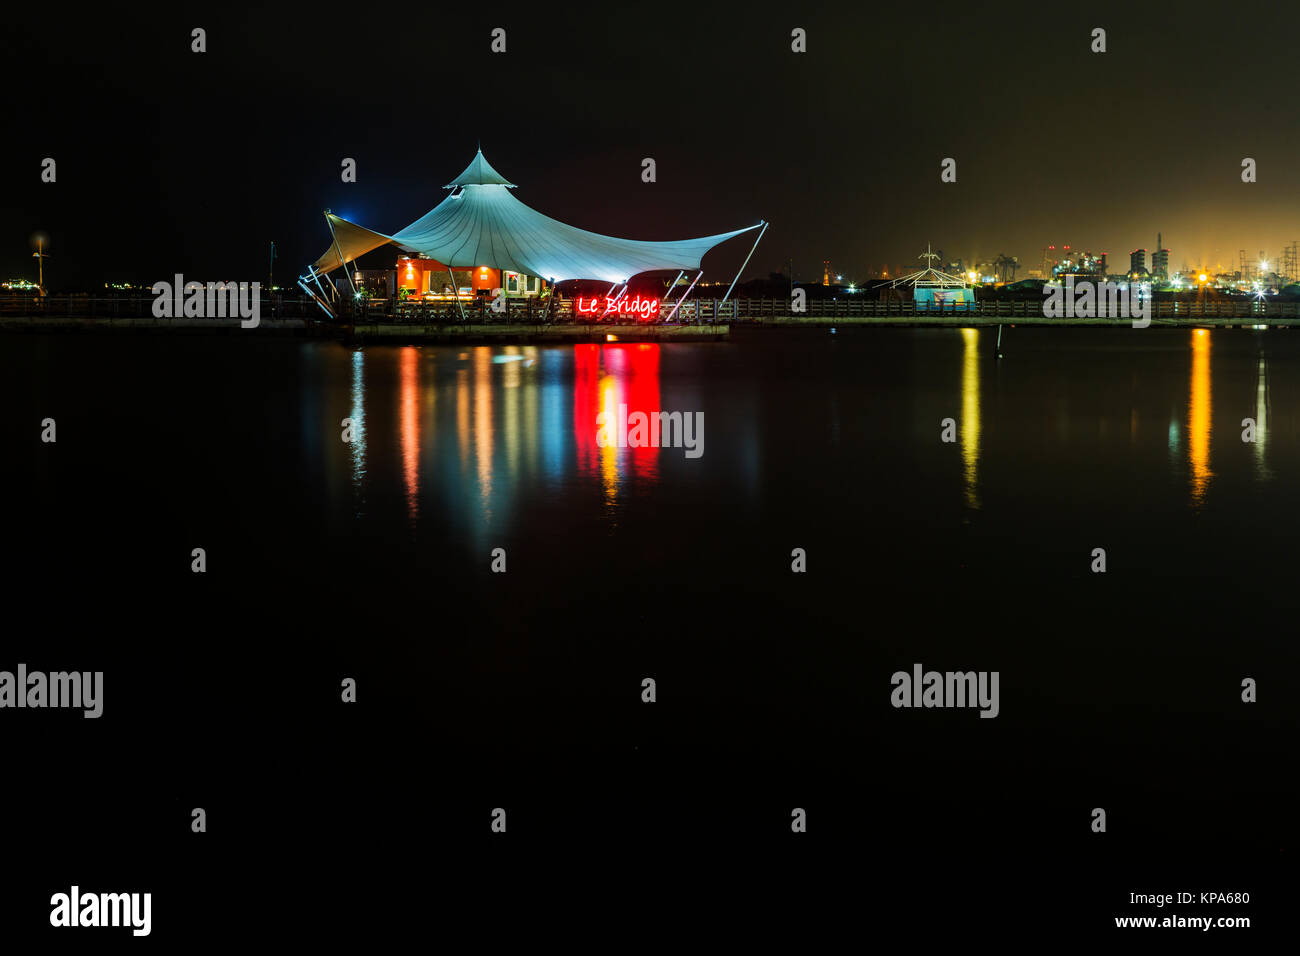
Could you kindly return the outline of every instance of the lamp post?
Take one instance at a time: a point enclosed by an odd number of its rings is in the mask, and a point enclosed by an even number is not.
[[[43,284],[43,259],[49,257],[43,253],[43,239],[37,239],[38,251],[32,255],[38,259],[38,293],[43,298],[46,294]]]

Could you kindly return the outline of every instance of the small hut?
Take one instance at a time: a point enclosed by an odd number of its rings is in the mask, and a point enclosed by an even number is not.
[[[943,272],[934,267],[933,261],[940,257],[927,245],[927,252],[917,257],[929,261],[926,268],[895,280],[889,284],[887,294],[891,299],[897,296],[906,300],[909,293],[917,311],[967,311],[973,309],[975,298],[973,289],[964,278]]]

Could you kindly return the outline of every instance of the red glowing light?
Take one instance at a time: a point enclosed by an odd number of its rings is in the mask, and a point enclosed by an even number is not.
[[[618,299],[610,296],[580,297],[576,299],[575,306],[577,313],[584,315],[597,315],[638,316],[643,319],[648,319],[658,314],[661,304],[659,298],[638,296]]]

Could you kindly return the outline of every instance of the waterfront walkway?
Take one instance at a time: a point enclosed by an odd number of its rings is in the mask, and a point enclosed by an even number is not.
[[[961,327],[990,325],[1132,327],[1132,318],[1046,318],[1039,299],[988,299],[961,309],[917,310],[912,302],[869,300],[854,296],[826,300],[808,299],[806,313],[793,313],[786,299],[689,300],[681,305],[672,322],[635,322],[626,317],[593,318],[574,314],[572,299],[553,303],[550,310],[533,300],[513,300],[503,313],[494,312],[484,300],[464,304],[464,316],[454,304],[381,300],[346,305],[339,321],[329,321],[311,298],[278,293],[261,297],[258,329],[318,337],[342,336],[366,340],[505,339],[591,341],[613,336],[626,340],[715,339],[726,336],[728,327]],[[152,315],[152,295],[135,294],[114,296],[52,295],[42,299],[32,296],[0,296],[0,331],[239,331],[239,319],[194,317],[157,318]],[[1288,327],[1300,325],[1300,302],[1250,298],[1207,302],[1164,300],[1151,303],[1150,327]]]

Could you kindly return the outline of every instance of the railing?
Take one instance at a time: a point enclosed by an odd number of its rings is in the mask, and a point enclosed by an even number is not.
[[[340,324],[404,323],[409,324],[622,324],[665,320],[672,310],[673,301],[662,301],[657,315],[651,319],[621,314],[593,315],[576,312],[572,298],[548,302],[535,297],[503,299],[501,311],[495,311],[484,297],[463,302],[398,299],[344,298],[335,303]],[[100,320],[152,318],[155,298],[151,293],[102,295],[0,295],[0,317],[86,318]],[[306,295],[276,293],[260,296],[260,318],[267,319],[329,320],[316,302]],[[723,302],[715,299],[691,299],[681,304],[673,318],[673,323],[704,324],[729,321],[738,315],[736,301]]]
[[[912,302],[868,299],[854,296],[830,300],[808,300],[802,313],[792,313],[789,299],[689,299],[678,307],[672,322],[684,324],[761,323],[765,320],[810,321],[845,318],[972,317],[1043,318],[1043,301],[1036,299],[993,299],[920,309]],[[498,313],[485,298],[462,302],[377,299],[342,297],[337,304],[340,324],[617,324],[624,325],[648,321],[664,322],[673,310],[673,300],[662,301],[658,312],[650,321],[636,316],[577,314],[572,298],[547,302],[534,297],[506,299]],[[105,295],[0,295],[0,317],[64,317],[103,320],[152,318],[155,298],[151,293]],[[1300,302],[1254,299],[1216,302],[1153,301],[1150,313],[1152,319],[1300,319]],[[316,303],[308,296],[274,292],[260,298],[260,318],[329,321]]]
[[[1034,299],[992,300],[918,308],[914,302],[872,300],[852,297],[833,300],[807,300],[803,313],[791,313],[789,299],[737,299],[727,304],[735,306],[735,319],[793,318],[886,317],[912,316],[916,317],[951,316],[1043,318],[1043,301]],[[1246,301],[1210,302],[1153,302],[1150,311],[1151,318],[1199,319],[1204,318],[1300,318],[1300,302],[1284,302],[1253,299]],[[1129,318],[1116,318],[1116,321],[1129,322]]]
[[[363,299],[341,305],[340,318],[359,325],[378,323],[491,325],[504,324],[624,325],[666,321],[673,308],[673,302],[661,302],[658,313],[650,319],[632,315],[611,314],[601,315],[576,312],[573,299],[548,301],[531,298],[503,299],[500,311],[494,310],[488,300],[482,298],[457,304],[453,301],[389,300]],[[683,302],[671,321],[675,324],[710,324],[734,320],[738,313],[736,301],[723,302],[712,298]]]

